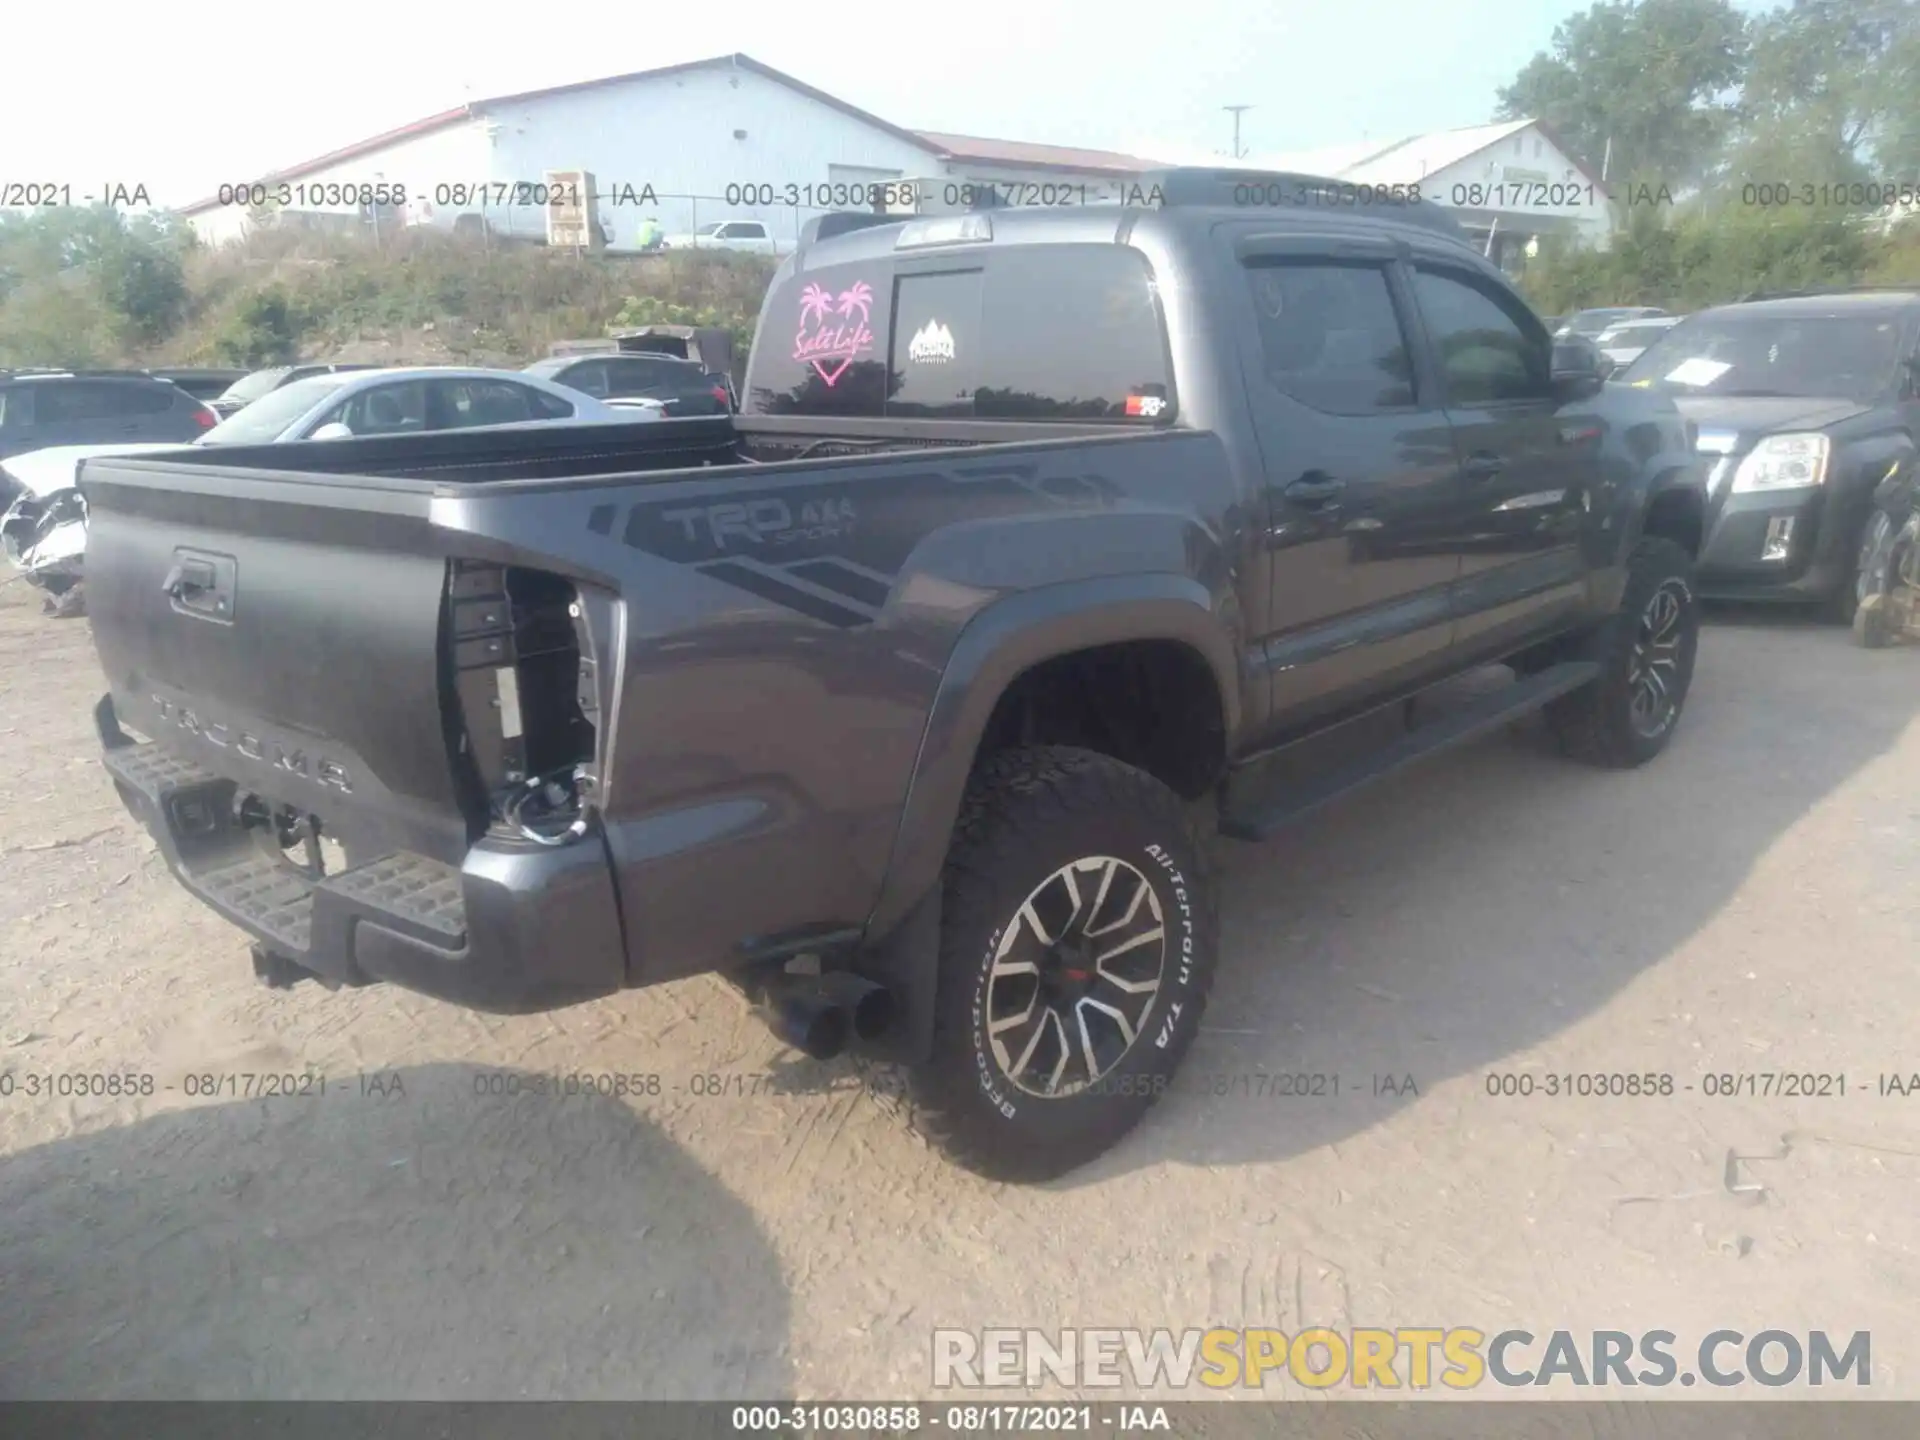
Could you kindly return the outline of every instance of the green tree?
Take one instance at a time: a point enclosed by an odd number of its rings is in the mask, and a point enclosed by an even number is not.
[[[1498,118],[1536,117],[1547,122],[1578,157],[1598,169],[1611,144],[1610,180],[1643,180],[1678,187],[1697,182],[1714,164],[1737,115],[1734,96],[1747,54],[1747,24],[1727,0],[1604,0],[1556,27],[1549,52],[1537,54],[1498,95]]]
[[[1809,159],[1830,164],[1837,155],[1873,163],[1895,180],[1914,181],[1907,168],[1920,159],[1920,14],[1920,0],[1794,0],[1790,6],[1757,17],[1752,29],[1751,59],[1740,106],[1749,125],[1763,132],[1801,137]],[[1817,184],[1852,178],[1809,170],[1801,177]]]

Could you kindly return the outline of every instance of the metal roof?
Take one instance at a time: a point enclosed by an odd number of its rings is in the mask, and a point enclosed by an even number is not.
[[[1335,147],[1250,156],[1243,164],[1326,175],[1347,182],[1369,184],[1411,184],[1456,164],[1532,127],[1572,165],[1596,185],[1600,181],[1577,157],[1571,154],[1544,123],[1531,117],[1378,141],[1363,141]]]
[[[750,71],[941,158],[1055,170],[1104,170],[1127,174],[1158,163],[1115,152],[1066,148],[906,129],[792,77],[745,54],[737,53],[469,102],[259,177],[253,183],[277,185],[419,136],[484,116],[488,111],[574,93],[716,68]],[[179,214],[193,216],[219,207],[217,197],[208,197],[179,208]]]

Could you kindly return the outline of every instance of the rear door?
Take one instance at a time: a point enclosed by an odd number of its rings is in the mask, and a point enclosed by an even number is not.
[[[1412,287],[1438,378],[1458,460],[1455,544],[1462,558],[1455,595],[1455,644],[1465,650],[1493,654],[1574,614],[1585,599],[1586,572],[1579,547],[1583,524],[1598,477],[1599,429],[1577,411],[1563,416],[1551,384],[1551,339],[1531,309],[1502,281],[1463,258],[1419,251],[1413,256]]]
[[[1264,542],[1271,555],[1271,632],[1266,643],[1275,714],[1307,719],[1413,683],[1444,666],[1452,630],[1451,587],[1457,577],[1455,458],[1447,419],[1416,365],[1396,247],[1387,242],[1331,237],[1254,237],[1239,243],[1236,304],[1250,409],[1265,465],[1268,507]]]

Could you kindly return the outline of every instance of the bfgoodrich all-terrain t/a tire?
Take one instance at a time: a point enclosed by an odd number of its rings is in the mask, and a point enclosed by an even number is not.
[[[1623,769],[1646,763],[1666,747],[1679,720],[1693,675],[1700,623],[1699,604],[1693,588],[1691,557],[1673,541],[1651,536],[1640,541],[1631,554],[1620,612],[1597,633],[1592,653],[1602,666],[1597,679],[1549,704],[1546,719],[1564,754],[1589,763]]]
[[[1206,862],[1179,797],[1153,777],[1101,754],[1065,747],[1032,747],[993,754],[975,771],[956,826],[945,876],[934,1045],[931,1058],[909,1074],[915,1126],[962,1165],[991,1179],[1032,1182],[1058,1177],[1108,1150],[1136,1125],[1163,1092],[1196,1033],[1216,962],[1216,920]]]

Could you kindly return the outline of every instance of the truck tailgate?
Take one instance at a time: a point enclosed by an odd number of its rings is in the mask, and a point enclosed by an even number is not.
[[[467,848],[468,826],[460,805],[443,697],[440,632],[448,566],[429,523],[430,486],[226,473],[207,478],[189,465],[163,478],[160,465],[101,460],[87,464],[83,485],[89,501],[88,602],[95,642],[119,720],[183,758],[263,796],[320,818],[324,831],[353,849],[409,851],[457,865]]]

